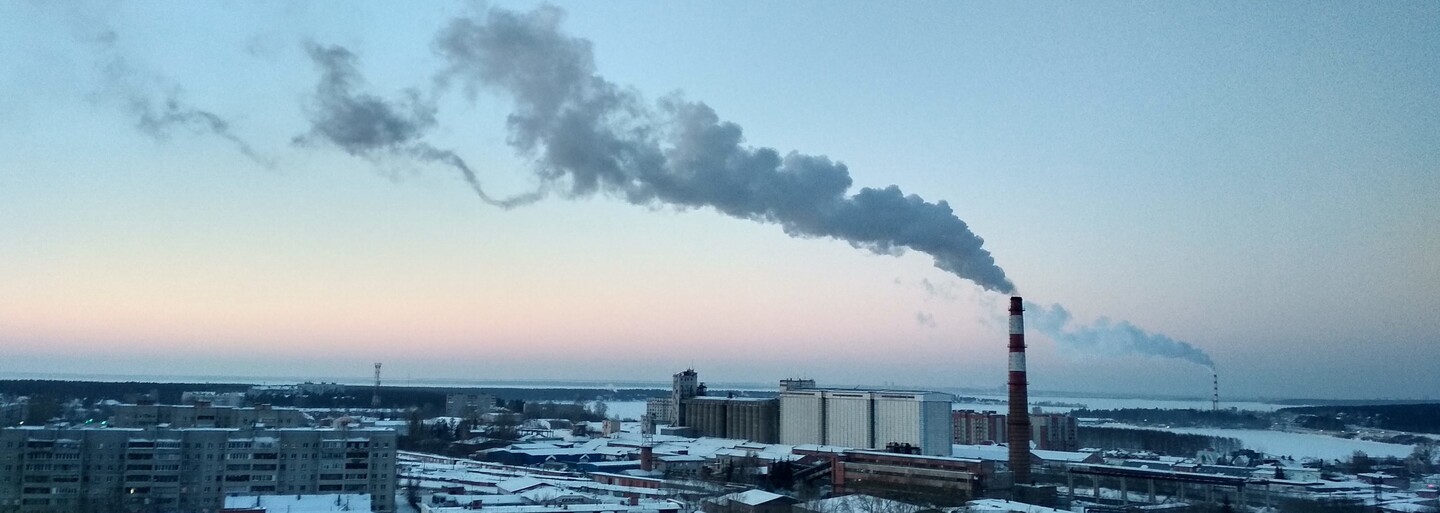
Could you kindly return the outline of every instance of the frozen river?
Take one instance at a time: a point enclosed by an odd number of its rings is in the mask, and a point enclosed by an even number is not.
[[[1261,430],[1206,428],[1163,428],[1117,424],[1105,424],[1101,427],[1116,427],[1157,430],[1177,433],[1196,434],[1239,439],[1246,448],[1272,455],[1286,455],[1296,459],[1309,458],[1321,458],[1330,460],[1347,459],[1357,451],[1361,451],[1372,457],[1383,457],[1392,456],[1400,458],[1408,457],[1414,449],[1413,445],[1394,444],[1361,440],[1346,439],[1319,434]]]

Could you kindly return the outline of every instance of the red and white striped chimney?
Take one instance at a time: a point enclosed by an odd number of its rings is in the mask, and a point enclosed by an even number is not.
[[[1010,299],[1009,336],[1009,412],[1007,420],[1009,463],[1015,484],[1029,484],[1031,480],[1030,466],[1031,462],[1030,442],[1031,430],[1028,408],[1028,398],[1026,374],[1024,328],[1022,298],[1017,296]]]

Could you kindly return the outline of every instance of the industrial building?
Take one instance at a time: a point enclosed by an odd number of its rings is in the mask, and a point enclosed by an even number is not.
[[[777,443],[779,438],[779,399],[770,398],[694,397],[686,400],[686,417],[684,425],[692,429],[692,435],[699,437],[708,437],[742,439],[762,443]]]
[[[904,500],[920,500],[938,505],[957,506],[977,496],[987,485],[987,479],[994,474],[993,464],[985,461],[959,458],[911,455],[865,451],[851,451],[838,456],[832,465],[831,473],[833,490],[838,494],[857,492]]]
[[[667,397],[648,399],[647,404],[647,423],[666,424],[673,426],[683,426],[686,418],[686,410],[684,401],[704,394],[704,386],[698,380],[698,373],[692,369],[687,369],[672,376],[672,385],[671,394]]]
[[[375,512],[393,512],[396,487],[396,434],[385,429],[251,428],[105,428],[28,426],[0,429],[0,504],[11,506],[16,513],[88,511],[218,511],[228,495],[304,495],[322,493],[368,494]]]
[[[836,389],[789,389],[780,393],[780,442],[793,445],[812,444],[874,449],[886,449],[897,445],[913,447],[922,454],[940,456],[949,455],[952,435],[951,424],[951,395],[933,392],[913,391]]]
[[[672,376],[672,384],[671,403],[673,407],[671,417],[667,419],[671,425],[684,425],[687,409],[685,404],[687,400],[704,394],[704,386],[698,382],[698,373],[692,369],[687,369]]]
[[[669,396],[649,399],[646,405],[646,430],[652,424],[668,424],[671,428],[663,432],[690,436],[743,439],[764,443],[776,443],[779,437],[779,401],[773,398],[713,397],[706,396],[706,386],[698,381],[698,374],[692,368],[672,375],[672,388]]]

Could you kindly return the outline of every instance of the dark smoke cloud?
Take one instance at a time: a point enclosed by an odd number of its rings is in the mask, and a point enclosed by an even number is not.
[[[1061,346],[1086,352],[1110,354],[1135,354],[1155,357],[1177,359],[1201,365],[1213,371],[1215,364],[1208,354],[1191,344],[1160,334],[1147,332],[1126,321],[1113,322],[1103,317],[1088,326],[1075,324],[1069,311],[1057,304],[1047,308],[1031,302],[1025,302],[1025,319],[1027,325],[1054,340]]]
[[[458,170],[477,195],[486,203],[507,209],[534,202],[542,196],[540,191],[502,199],[493,198],[485,191],[473,169],[454,151],[438,148],[420,140],[437,125],[434,100],[424,98],[415,90],[405,91],[399,100],[388,100],[369,94],[355,92],[365,83],[356,66],[356,55],[341,46],[324,46],[311,43],[306,45],[306,52],[322,73],[310,106],[310,132],[294,138],[294,144],[311,145],[321,142],[332,144],[351,155],[373,160],[384,154],[448,165]]]
[[[274,168],[274,160],[259,153],[247,141],[235,134],[229,121],[215,113],[192,106],[183,100],[183,91],[178,85],[170,84],[159,75],[143,71],[130,63],[118,46],[119,36],[114,30],[106,28],[86,38],[98,48],[98,66],[104,80],[103,90],[96,95],[104,99],[118,97],[126,111],[135,118],[136,129],[159,141],[164,141],[177,129],[197,134],[209,134],[228,142],[247,158],[266,168]]]
[[[862,188],[850,195],[852,181],[846,167],[825,157],[745,145],[740,125],[721,120],[709,106],[671,96],[651,105],[634,93],[597,75],[589,41],[564,34],[559,28],[564,12],[550,6],[524,13],[493,9],[476,16],[455,19],[436,37],[435,49],[449,64],[436,78],[442,88],[459,86],[473,97],[480,89],[498,90],[513,99],[515,109],[508,119],[511,144],[535,162],[542,181],[572,197],[606,193],[643,206],[667,205],[683,208],[711,208],[732,217],[780,225],[790,236],[835,238],[875,253],[897,255],[908,249],[931,255],[937,267],[997,292],[1009,293],[1015,289],[982,242],[944,201],[930,202],[896,187]]]

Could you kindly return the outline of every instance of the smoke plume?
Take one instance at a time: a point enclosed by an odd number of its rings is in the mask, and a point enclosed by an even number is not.
[[[1087,352],[1110,354],[1135,354],[1156,357],[1177,359],[1201,365],[1213,371],[1215,366],[1210,356],[1200,349],[1186,342],[1176,340],[1161,334],[1147,332],[1126,321],[1113,322],[1103,317],[1088,326],[1075,323],[1069,311],[1057,304],[1047,308],[1027,301],[1025,305],[1027,324],[1052,339],[1061,346]]]
[[[875,253],[897,255],[908,249],[931,255],[937,267],[997,292],[1010,293],[1015,287],[977,237],[944,201],[930,202],[896,187],[862,188],[851,194],[852,180],[845,166],[826,157],[746,145],[739,125],[721,120],[709,106],[672,95],[650,105],[635,92],[616,85],[596,73],[590,41],[565,35],[560,29],[563,11],[549,6],[522,13],[496,9],[451,21],[439,34],[433,46],[448,65],[436,78],[442,90],[458,86],[472,97],[480,90],[495,90],[513,99],[513,111],[508,120],[511,145],[534,161],[541,182],[570,197],[608,194],[638,205],[713,209],[731,217],[778,225],[790,236],[835,238]],[[329,91],[323,83],[319,93],[322,113],[352,110],[326,108],[326,100],[345,104],[349,88]],[[355,108],[362,127],[378,112]],[[316,117],[317,127],[324,126],[326,114]],[[402,147],[414,145],[402,138]]]
[[[391,101],[369,94],[354,92],[365,83],[356,67],[354,54],[341,46],[323,46],[311,43],[306,45],[306,51],[322,74],[310,106],[310,132],[293,138],[296,145],[310,145],[325,141],[352,155],[374,160],[384,154],[449,165],[460,171],[466,181],[483,202],[506,209],[534,202],[542,196],[539,191],[503,199],[494,198],[485,191],[476,174],[466,162],[453,151],[435,147],[421,140],[436,124],[436,107],[433,99],[425,99],[415,90],[406,90],[400,99]]]
[[[192,106],[183,100],[183,92],[179,86],[170,84],[158,75],[142,71],[130,63],[118,47],[119,37],[115,31],[106,29],[89,40],[99,47],[98,66],[104,80],[103,97],[119,97],[125,110],[135,118],[136,129],[159,141],[167,140],[174,129],[182,129],[197,134],[209,134],[227,141],[248,159],[266,168],[274,168],[274,160],[260,154],[246,141],[233,132],[230,122],[215,113]]]

